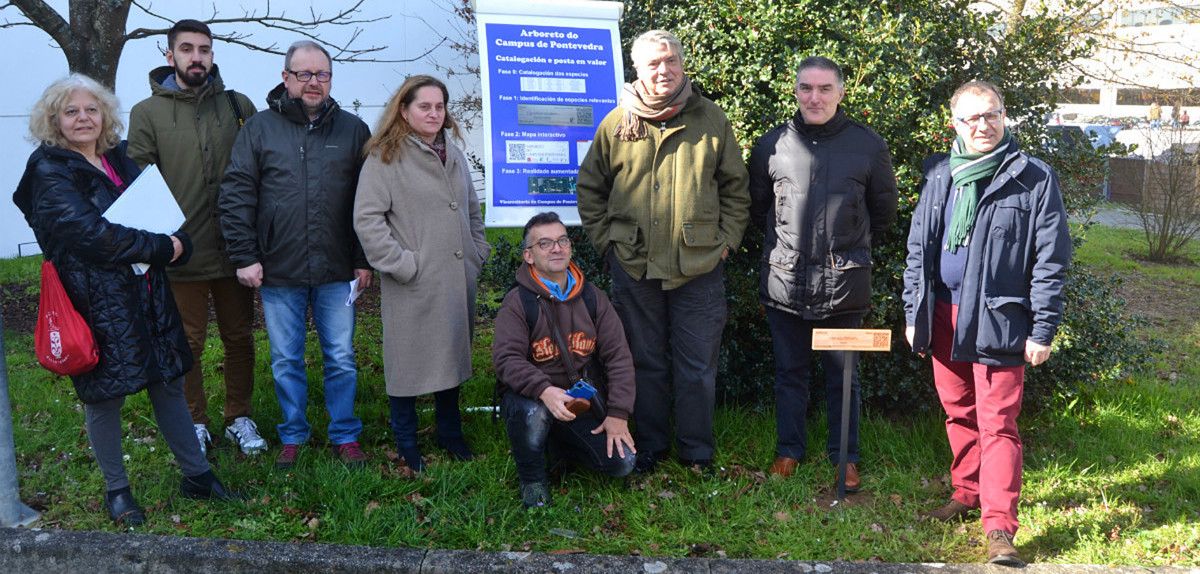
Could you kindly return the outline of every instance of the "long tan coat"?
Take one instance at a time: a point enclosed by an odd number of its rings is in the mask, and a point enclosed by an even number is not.
[[[447,141],[447,159],[444,167],[434,150],[412,135],[391,164],[384,164],[376,152],[367,158],[360,174],[354,209],[354,226],[370,264],[381,272],[383,337],[386,389],[389,396],[413,396],[453,388],[471,376],[471,340],[475,306],[477,277],[491,249],[485,240],[482,216],[464,154]]]

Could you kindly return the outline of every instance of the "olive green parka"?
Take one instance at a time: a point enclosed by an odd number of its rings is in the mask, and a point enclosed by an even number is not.
[[[577,184],[578,209],[582,224],[599,254],[611,248],[625,271],[635,279],[661,279],[664,290],[676,288],[717,267],[725,248],[734,253],[740,244],[749,219],[748,175],[740,147],[727,116],[714,102],[694,93],[677,115],[663,122],[647,122],[647,137],[633,142],[619,140],[613,133],[625,110],[621,106],[611,111],[599,125],[594,140],[580,168]]]
[[[230,261],[220,231],[216,208],[219,189],[240,125],[257,111],[250,99],[242,94],[225,90],[218,69],[214,63],[208,83],[197,91],[172,89],[162,83],[176,71],[170,66],[159,67],[148,74],[152,95],[134,106],[129,115],[128,155],[142,167],[156,164],[186,217],[183,229],[193,240],[194,254],[186,265],[168,270],[170,278],[176,281],[202,281],[235,276],[236,269]],[[231,95],[240,110],[234,108]]]

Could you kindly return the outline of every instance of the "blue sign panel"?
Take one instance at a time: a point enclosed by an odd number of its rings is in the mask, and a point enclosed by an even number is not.
[[[488,23],[484,25],[487,46],[490,118],[491,174],[493,184],[490,205],[507,207],[574,206],[577,170],[591,144],[597,125],[617,104],[616,64],[613,60],[613,33],[607,29]]]

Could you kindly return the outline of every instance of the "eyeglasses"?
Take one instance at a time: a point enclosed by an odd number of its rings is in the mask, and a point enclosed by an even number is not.
[[[556,240],[545,238],[538,241],[531,246],[527,246],[526,249],[530,249],[534,246],[538,247],[541,251],[548,252],[556,245],[563,250],[571,247],[572,243],[568,236],[563,236]]]
[[[956,121],[967,126],[977,126],[981,118],[989,124],[996,124],[1001,120],[1004,114],[1004,108],[999,109],[967,117],[954,117]]]
[[[285,72],[292,74],[298,81],[304,83],[308,82],[315,77],[320,83],[327,83],[331,81],[332,75],[330,71],[311,72],[307,71],[294,71],[289,69]]]

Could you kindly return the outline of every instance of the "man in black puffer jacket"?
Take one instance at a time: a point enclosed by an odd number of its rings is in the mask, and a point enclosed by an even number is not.
[[[823,56],[803,59],[797,73],[796,96],[800,107],[793,119],[765,134],[756,144],[750,159],[751,218],[765,232],[759,299],[765,305],[774,347],[777,433],[777,456],[769,471],[774,475],[790,476],[806,451],[805,421],[809,397],[812,328],[858,328],[869,309],[871,296],[872,241],[878,241],[895,221],[898,196],[888,145],[872,129],[849,119],[838,106],[845,94],[843,74],[837,64]],[[843,352],[823,352],[822,359],[826,380],[829,435],[826,448],[831,460],[836,462],[840,442],[843,365],[850,354]],[[851,492],[859,488],[857,439],[860,397],[857,373],[852,383],[846,487]]]
[[[370,285],[372,273],[352,225],[352,211],[365,144],[371,134],[362,119],[340,108],[329,95],[332,83],[331,58],[326,50],[312,41],[300,41],[288,48],[282,82],[267,95],[269,109],[251,116],[237,137],[219,194],[218,207],[222,232],[240,283],[260,289],[277,394],[284,420],[277,428],[282,446],[275,465],[282,469],[294,465],[299,449],[309,438],[311,428],[306,418],[307,382],[304,359],[307,309],[311,306],[324,357],[324,397],[330,420],[326,434],[339,460],[357,466],[367,461],[357,442],[363,424],[353,413],[357,373],[353,347],[354,307],[345,305],[354,278],[360,291]]]

